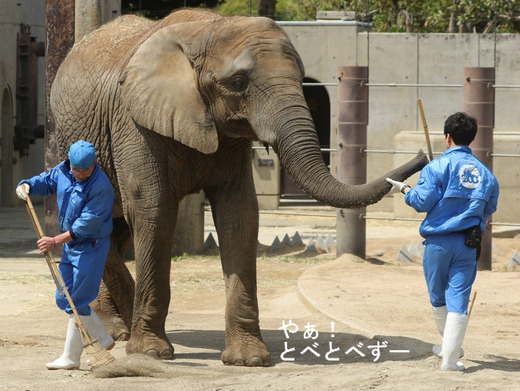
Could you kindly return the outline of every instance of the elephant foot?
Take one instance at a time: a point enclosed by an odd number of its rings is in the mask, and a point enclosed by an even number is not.
[[[253,336],[248,336],[246,340],[237,340],[227,345],[221,356],[222,362],[226,365],[242,366],[255,367],[259,366],[266,367],[271,365],[271,359],[267,348],[261,339],[258,339]]]
[[[164,328],[157,328],[153,329],[147,325],[144,320],[140,319],[138,322],[137,326],[133,328],[131,335],[126,345],[126,352],[128,355],[133,354],[145,354],[155,358],[167,360],[173,359],[174,353],[174,349],[167,337],[164,331]]]

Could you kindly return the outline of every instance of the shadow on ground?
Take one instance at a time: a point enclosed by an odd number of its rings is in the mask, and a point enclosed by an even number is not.
[[[299,332],[286,338],[284,331],[268,329],[262,331],[263,338],[271,354],[272,366],[285,362],[303,365],[321,365],[342,363],[400,361],[421,359],[430,355],[432,345],[417,339],[398,336],[376,336],[370,339],[358,334],[320,332],[317,336],[312,333]],[[225,331],[207,330],[171,330],[166,334],[174,346],[179,345],[193,349],[197,349],[197,352],[189,353],[175,353],[175,360],[220,360],[221,353],[224,348]]]

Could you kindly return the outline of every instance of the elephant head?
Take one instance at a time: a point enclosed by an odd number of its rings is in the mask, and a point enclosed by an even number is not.
[[[303,95],[302,84],[304,69],[301,59],[285,33],[271,19],[238,17],[226,18],[206,14],[199,20],[168,25],[167,17],[157,26],[131,56],[120,79],[122,99],[132,118],[138,125],[174,139],[205,154],[217,151],[221,137],[244,138],[270,145],[278,155],[282,164],[294,181],[307,193],[318,200],[334,207],[349,208],[361,207],[378,201],[391,189],[384,177],[389,176],[397,180],[404,180],[427,164],[427,157],[421,152],[410,162],[366,185],[346,185],[335,179],[324,164],[312,118]],[[142,110],[152,106],[154,110]],[[169,18],[175,18],[175,12]]]

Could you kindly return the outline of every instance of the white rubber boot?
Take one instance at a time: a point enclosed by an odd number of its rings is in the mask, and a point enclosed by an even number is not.
[[[107,332],[105,327],[103,323],[94,311],[91,308],[91,316],[86,318],[91,318],[86,322],[88,322],[85,327],[88,333],[95,338],[99,340],[100,343],[105,349],[110,350],[116,345],[113,339]]]
[[[432,307],[432,311],[435,322],[442,339],[444,332],[446,320],[448,312],[446,306],[436,307]],[[436,344],[438,345],[433,345],[432,350],[433,354],[438,357],[442,359],[442,344]],[[464,355],[464,351],[461,347],[459,357],[461,359]]]
[[[459,355],[461,347],[465,334],[469,318],[467,315],[450,312],[447,315],[443,339],[442,350],[443,362],[442,360],[441,369],[451,371],[463,371],[465,368],[461,362],[458,362]]]
[[[432,307],[432,311],[435,322],[442,339],[444,332],[447,314],[448,314],[446,306],[436,307]],[[432,350],[433,354],[438,357],[442,357],[442,343],[437,345],[433,345]]]
[[[69,319],[64,350],[61,356],[54,361],[46,364],[47,369],[52,370],[63,369],[67,370],[74,369],[79,369],[80,365],[80,358],[83,351],[83,344],[80,332],[76,325],[75,320],[72,314]]]

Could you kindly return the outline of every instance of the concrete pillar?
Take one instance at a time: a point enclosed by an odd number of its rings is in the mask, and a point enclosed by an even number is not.
[[[367,145],[368,103],[368,87],[364,84],[368,83],[368,67],[350,66],[352,67],[339,67],[340,81],[338,85],[338,147],[337,160],[338,180],[346,184],[357,185],[366,183],[366,155],[364,151]],[[337,211],[336,229],[337,233],[336,244],[336,256],[346,253],[355,255],[364,259],[366,255],[366,221],[364,217],[367,208],[359,208],[355,209],[341,209]]]
[[[46,62],[45,133],[44,145],[45,155],[45,166],[46,170],[50,169],[60,162],[61,158],[58,152],[54,121],[50,109],[49,100],[51,87],[58,69],[64,59],[74,43],[74,0],[46,0],[46,19],[45,32]],[[44,202],[45,208],[45,234],[54,236],[59,234],[58,223],[58,209],[55,195],[46,197]],[[56,249],[53,255],[58,256],[58,249]]]
[[[193,254],[202,254],[204,250],[204,192],[202,190],[197,194],[192,194],[185,197],[180,204],[177,218],[177,222],[174,235],[172,255]]]
[[[79,42],[83,37],[98,28],[102,25],[121,15],[121,4],[120,0],[75,0],[75,42]]]
[[[101,0],[75,0],[75,42],[79,42],[84,36],[101,26],[102,22],[101,10],[102,12]]]
[[[493,169],[493,158],[492,160],[493,146],[494,113],[495,99],[495,91],[493,87],[495,83],[495,69],[491,67],[464,67],[464,74],[463,101],[463,111],[477,120],[478,128],[477,134],[475,139],[470,146],[474,155],[492,171]],[[489,219],[483,239],[481,254],[478,264],[478,270],[492,270],[491,260],[492,258],[491,252],[492,248],[492,226],[490,225],[491,219]]]

